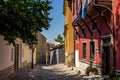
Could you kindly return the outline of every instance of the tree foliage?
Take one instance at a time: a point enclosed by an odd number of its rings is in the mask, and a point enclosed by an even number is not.
[[[50,12],[49,12],[52,8],[53,7],[49,5],[52,3],[48,0],[0,0],[0,13],[1,11],[0,16],[0,35],[3,35],[5,40],[6,40],[10,43],[14,43],[16,38],[20,38],[24,43],[30,43],[36,40],[34,34],[35,33],[39,31],[41,32],[43,28],[47,30],[49,28],[50,24],[49,24],[52,19],[52,18],[49,17]]]
[[[61,43],[61,44],[64,43],[63,38],[60,34],[57,36],[57,41]]]

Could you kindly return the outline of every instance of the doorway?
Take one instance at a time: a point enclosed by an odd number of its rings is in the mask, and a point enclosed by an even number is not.
[[[111,38],[109,37],[110,38],[105,38],[101,41],[103,41],[102,50],[102,74],[105,75],[109,75],[113,74],[114,69],[113,71],[114,67],[114,59],[113,46],[111,42]]]
[[[102,63],[103,63],[102,68],[103,66],[103,73],[104,75],[108,75],[110,72],[110,46],[105,46],[104,45],[103,50]]]
[[[15,49],[14,62],[14,68],[16,71],[19,67],[19,44],[15,44]]]

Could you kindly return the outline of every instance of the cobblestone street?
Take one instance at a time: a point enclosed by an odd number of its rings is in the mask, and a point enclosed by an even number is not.
[[[30,70],[32,69],[21,69],[17,72],[11,76],[10,76],[9,80],[83,80],[83,77],[86,77],[82,75],[84,74],[81,74],[80,70],[78,68],[72,67],[74,68],[69,68],[63,64],[59,64],[57,65],[38,65],[33,68],[35,69]],[[91,80],[102,80],[100,77],[96,79],[88,79]],[[4,79],[7,80],[9,79]]]

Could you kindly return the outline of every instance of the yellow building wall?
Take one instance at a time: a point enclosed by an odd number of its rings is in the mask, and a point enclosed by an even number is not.
[[[65,43],[65,64],[68,66],[75,66],[75,60],[74,55],[75,57],[74,52],[74,29],[72,25],[72,0],[64,0],[64,7],[63,5],[64,9],[65,21],[64,29]]]
[[[44,36],[39,32],[37,34],[38,40],[38,44],[36,45],[34,45],[34,62],[33,60],[34,64],[37,64],[46,63],[46,37]]]

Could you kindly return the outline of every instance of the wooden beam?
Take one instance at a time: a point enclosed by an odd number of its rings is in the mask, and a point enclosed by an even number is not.
[[[91,35],[92,36],[93,36],[92,32],[86,22],[82,19],[81,19],[83,23],[84,23]]]
[[[100,16],[101,14],[101,13],[96,6],[93,6],[93,7],[99,14]]]
[[[84,37],[86,37],[86,34],[84,33],[82,28],[80,24],[78,22],[77,24],[80,29],[82,33],[81,34],[83,33]]]
[[[74,29],[79,37],[80,37],[79,33],[78,32],[74,26]]]
[[[101,12],[96,6],[92,7],[97,11],[104,21],[106,25],[107,25],[111,32],[112,32],[111,27],[109,23],[105,17],[103,13],[104,12]]]
[[[78,23],[77,22],[78,27],[82,30],[82,28],[80,24]]]
[[[101,35],[101,33],[98,27],[96,26],[94,21],[89,14],[86,14],[93,24],[97,30],[100,35]]]
[[[72,23],[73,26],[77,25],[78,20],[78,16],[77,19],[76,17]]]
[[[105,18],[104,14],[101,14],[102,18],[112,33],[112,30],[110,25],[106,18]]]

